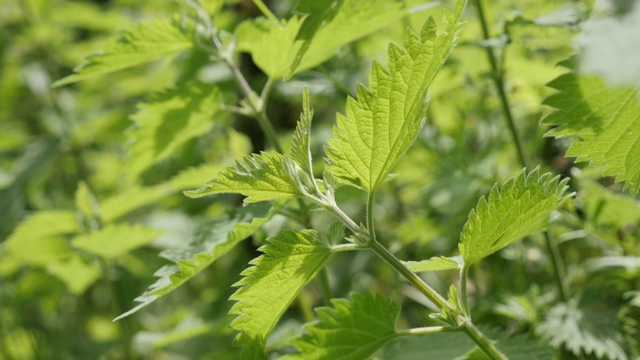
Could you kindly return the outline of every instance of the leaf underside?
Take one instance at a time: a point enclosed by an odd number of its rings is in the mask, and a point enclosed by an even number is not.
[[[617,182],[623,181],[635,195],[640,189],[640,119],[640,103],[637,90],[632,87],[609,87],[602,78],[596,75],[580,75],[572,72],[562,75],[547,85],[559,91],[545,100],[544,104],[558,109],[543,120],[543,124],[558,125],[544,135],[558,137],[577,137],[568,150],[565,156],[576,157],[577,162],[589,162],[590,166],[604,168],[604,176],[614,176]]]
[[[427,96],[427,89],[452,50],[462,26],[459,21],[465,1],[459,1],[455,14],[448,14],[445,18],[448,27],[444,33],[437,35],[435,22],[431,18],[425,23],[419,35],[410,30],[405,38],[404,49],[391,44],[388,53],[388,66],[384,67],[378,63],[374,62],[369,78],[370,89],[359,84],[357,99],[348,97],[345,115],[338,114],[337,123],[333,131],[333,139],[329,139],[326,149],[328,169],[337,181],[360,188],[368,192],[373,192],[386,177],[398,158],[402,156],[414,141],[424,123],[428,101]]]
[[[175,265],[166,265],[159,269],[154,275],[160,278],[155,283],[149,286],[143,294],[134,300],[140,304],[119,316],[115,320],[131,315],[154,301],[178,288],[210,265],[216,260],[231,250],[241,241],[250,236],[270,219],[281,208],[281,204],[277,204],[272,207],[267,204],[258,204],[256,205],[242,208],[232,215],[207,225],[197,233],[193,242],[185,251],[166,251],[160,254],[175,263]]]
[[[190,49],[193,45],[191,30],[182,27],[179,19],[169,19],[165,18],[139,24],[120,33],[119,37],[106,45],[102,53],[92,55],[86,58],[86,61],[75,69],[76,73],[55,82],[53,86],[60,86],[84,80],[93,77],[117,71],[170,56]]]
[[[332,307],[321,307],[316,310],[319,320],[305,326],[306,334],[291,343],[301,352],[294,355],[286,356],[284,360],[331,360],[335,359],[348,360],[366,359],[378,350],[386,343],[397,336],[395,329],[395,321],[401,308],[396,304],[379,296],[368,293],[352,293],[350,299],[331,299]]]
[[[259,248],[264,254],[250,262],[252,266],[243,271],[244,278],[234,285],[240,287],[229,299],[236,301],[229,313],[237,316],[231,324],[232,328],[241,332],[238,339],[241,344],[248,338],[260,337],[265,339],[289,305],[306,284],[314,278],[318,271],[322,269],[331,255],[331,251],[320,238],[317,232],[313,230],[294,231],[285,230],[276,236],[269,239],[268,244]]]
[[[466,267],[473,263],[505,247],[514,241],[545,229],[548,222],[550,213],[559,206],[566,196],[568,178],[560,180],[559,176],[554,177],[549,173],[541,174],[537,168],[527,175],[524,169],[518,176],[508,180],[500,187],[494,185],[487,199],[483,195],[476,208],[472,210],[461,234],[459,248]]]
[[[254,154],[250,156],[246,156],[241,160],[236,162],[235,166],[228,167],[219,177],[208,181],[204,187],[198,189],[185,192],[187,196],[194,198],[215,194],[230,193],[236,193],[246,196],[244,204],[255,202],[293,198],[303,195],[297,177],[297,166],[292,160],[281,154],[274,152],[263,152],[259,154]]]

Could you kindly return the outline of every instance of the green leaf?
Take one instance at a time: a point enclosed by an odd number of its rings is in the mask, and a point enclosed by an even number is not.
[[[331,299],[332,307],[323,307],[316,309],[320,321],[306,325],[305,329],[307,333],[300,338],[293,341],[293,345],[299,350],[300,354],[285,357],[286,360],[302,359],[309,360],[318,359],[334,360],[332,359],[353,360],[367,359],[386,343],[396,337],[395,322],[400,310],[398,305],[381,297],[367,293],[360,294],[355,293],[351,295],[351,300],[343,299]]]
[[[408,13],[400,0],[346,0],[329,23],[320,27],[314,34],[310,42],[304,40],[310,37],[316,25],[301,18],[296,15],[287,20],[280,20],[279,24],[262,17],[244,22],[237,27],[236,34],[238,39],[237,50],[250,53],[255,64],[272,79],[281,79],[286,73],[289,77],[295,72],[299,72],[316,66],[334,56],[337,50],[342,46],[377,31]],[[333,14],[327,13],[323,20],[329,20]],[[308,50],[304,49],[308,44]]]
[[[459,246],[460,252],[467,267],[473,263],[503,248],[517,240],[545,229],[551,212],[559,206],[568,196],[564,195],[567,189],[568,177],[560,181],[559,176],[552,178],[550,172],[540,175],[538,167],[527,175],[524,169],[518,176],[508,180],[500,187],[494,185],[487,199],[483,195],[476,208],[472,210],[461,234],[461,240]]]
[[[610,191],[597,182],[586,178],[579,179],[580,195],[583,202],[583,210],[588,219],[595,224],[603,226],[611,226],[622,227],[637,223],[640,219],[640,203],[632,197]]]
[[[20,224],[7,240],[5,244],[11,256],[19,259],[25,263],[34,265],[45,266],[69,255],[70,250],[65,240],[61,235],[70,235],[79,232],[78,223],[74,211],[41,211],[33,214]]]
[[[176,252],[166,251],[160,254],[176,263],[176,265],[167,265],[159,269],[154,275],[160,278],[155,283],[149,286],[143,294],[134,300],[140,304],[119,316],[115,320],[121,319],[134,313],[158,299],[178,288],[210,265],[216,260],[231,250],[241,241],[250,236],[270,219],[280,209],[282,204],[278,204],[273,207],[267,204],[258,204],[240,209],[235,213],[224,218],[207,225],[196,234],[194,240],[187,250]]]
[[[338,114],[337,123],[333,132],[334,138],[329,140],[326,148],[328,167],[335,179],[343,183],[357,187],[372,193],[386,177],[396,162],[407,150],[414,141],[424,123],[428,101],[426,92],[437,72],[444,63],[453,47],[461,27],[459,21],[465,1],[459,1],[455,15],[446,15],[447,29],[443,34],[437,35],[435,23],[432,18],[426,22],[419,35],[410,30],[406,36],[404,50],[392,44],[389,48],[389,60],[387,69],[375,61],[370,74],[370,90],[361,85],[358,86],[358,99],[348,98],[346,109],[346,115]]]
[[[464,359],[464,354],[473,349],[475,345],[471,339],[462,333],[451,332],[449,333],[440,333],[416,336],[404,336],[394,339],[383,347],[381,358],[383,360],[423,360],[425,359],[460,360]]]
[[[280,79],[287,73],[292,62],[300,46],[296,41],[296,36],[303,21],[298,16],[294,16],[287,20],[280,20],[280,23],[275,23],[263,17],[242,22],[237,28],[235,32],[238,40],[236,50],[250,53],[255,64],[266,74],[273,79]]]
[[[103,223],[108,224],[114,221],[130,212],[157,201],[167,196],[170,192],[166,188],[161,186],[145,187],[137,187],[137,186],[119,192],[115,195],[104,200],[102,204],[100,213]]]
[[[242,272],[244,278],[234,285],[240,287],[229,299],[236,301],[229,313],[237,316],[232,322],[231,327],[243,333],[238,338],[242,344],[246,336],[266,338],[288,307],[305,285],[311,281],[324,266],[332,253],[330,248],[321,240],[317,232],[313,230],[294,231],[285,230],[276,236],[268,239],[268,244],[259,248],[264,254],[251,261],[251,267]]]
[[[312,166],[311,145],[311,124],[313,115],[313,111],[310,107],[308,89],[305,87],[303,91],[303,111],[297,124],[295,132],[292,139],[291,150],[291,157],[301,168],[304,172],[310,176],[313,176]]]
[[[18,243],[32,239],[36,239],[54,236],[77,233],[79,231],[76,216],[73,211],[67,211],[62,210],[58,211],[43,211],[37,212],[30,216],[19,225],[7,241],[10,243]]]
[[[79,183],[79,184],[75,194],[75,202],[76,208],[83,217],[88,219],[94,217],[98,211],[98,203],[93,194],[86,183],[83,181]]]
[[[345,0],[302,0],[297,5],[296,12],[306,15],[300,27],[296,36],[296,40],[304,41],[297,52],[289,69],[289,76],[293,75],[310,46],[314,37],[320,28],[335,17],[338,13]]]
[[[88,264],[79,256],[74,254],[70,257],[50,264],[47,268],[48,272],[55,276],[64,282],[71,292],[78,295],[82,294],[87,288],[100,278],[101,274],[100,268],[94,264]]]
[[[185,195],[194,198],[215,194],[228,193],[236,193],[246,196],[244,203],[248,203],[291,198],[303,196],[302,186],[297,179],[297,166],[292,160],[281,154],[274,152],[263,152],[250,156],[246,156],[240,161],[236,161],[236,165],[229,167],[217,178],[208,181],[204,187],[194,190],[186,191]]]
[[[178,84],[176,88],[167,90],[154,96],[150,101],[141,104],[138,111],[132,118],[136,124],[128,132],[131,144],[129,149],[128,168],[128,173],[134,180],[147,169],[153,165],[169,157],[182,145],[189,140],[208,133],[215,123],[220,112],[221,93],[216,86],[193,81]]]
[[[137,248],[147,244],[162,234],[162,231],[151,228],[125,224],[109,225],[103,228],[93,232],[76,236],[71,242],[72,246],[108,260],[121,256]]]
[[[157,185],[144,187],[135,186],[122,190],[113,196],[106,199],[102,202],[100,212],[102,223],[110,223],[129,213],[167,197],[173,193],[197,186],[210,178],[212,174],[216,174],[225,169],[226,165],[215,164],[204,164],[196,167],[188,168],[182,171],[168,181]]]
[[[102,53],[92,55],[86,58],[86,62],[74,69],[76,73],[55,82],[52,86],[60,86],[84,80],[88,78],[113,72],[145,63],[176,54],[189,49],[193,46],[192,30],[183,28],[179,19],[163,19],[142,23],[120,33],[119,37],[106,44]]]
[[[424,272],[441,271],[455,269],[459,269],[463,266],[461,257],[446,257],[440,256],[438,257],[434,257],[430,259],[421,261],[405,261],[403,262],[411,271],[416,272]]]
[[[637,140],[640,133],[640,104],[637,90],[632,87],[609,87],[601,77],[593,75],[579,75],[575,73],[566,73],[547,85],[559,91],[545,100],[544,104],[558,109],[543,120],[543,124],[558,126],[546,132],[545,136],[553,136],[559,138],[568,137],[577,138],[568,149],[566,156],[575,157],[578,162],[588,161],[590,166],[604,168],[604,176],[615,176],[617,182],[624,181],[626,187],[630,187],[633,193],[637,193],[640,189],[640,144]]]
[[[314,67],[333,57],[339,48],[375,32],[395,22],[409,14],[409,10],[405,7],[405,2],[398,0],[344,0],[337,13],[333,17],[330,22],[320,28],[315,34],[306,53],[301,60],[296,72],[300,72]],[[301,30],[305,32],[304,23]]]
[[[591,306],[589,311],[572,305],[562,303],[556,305],[547,312],[545,320],[536,328],[536,334],[548,339],[551,346],[556,347],[562,346],[577,356],[594,354],[598,358],[606,358],[610,360],[628,360],[625,352],[620,345],[623,341],[616,319],[615,309],[604,306]]]

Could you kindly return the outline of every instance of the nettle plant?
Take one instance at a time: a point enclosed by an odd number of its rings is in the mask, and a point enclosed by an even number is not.
[[[515,176],[493,187],[470,212],[459,236],[459,256],[436,256],[420,261],[403,261],[391,251],[393,242],[376,231],[376,196],[385,191],[385,184],[395,181],[394,169],[422,133],[429,114],[429,88],[457,43],[467,1],[459,0],[439,25],[430,17],[419,30],[407,30],[402,45],[389,44],[386,62],[373,62],[367,86],[357,85],[357,96],[347,98],[345,110],[338,114],[331,136],[326,142],[322,161],[313,161],[314,144],[322,141],[314,135],[312,100],[306,87],[302,93],[302,111],[287,152],[266,114],[266,105],[275,82],[289,78],[328,59],[336,49],[406,15],[407,11],[394,2],[372,1],[363,6],[356,0],[300,1],[297,10],[302,16],[280,21],[259,1],[254,2],[267,16],[240,24],[235,35],[217,29],[210,16],[218,5],[190,3],[193,13],[183,18],[161,19],[141,24],[124,32],[100,54],[93,55],[72,75],[55,83],[60,86],[198,48],[218,63],[226,63],[242,97],[237,106],[229,106],[229,98],[218,86],[188,80],[142,104],[134,118],[140,126],[129,131],[135,142],[129,147],[129,176],[134,179],[169,156],[189,140],[211,131],[210,119],[224,113],[239,113],[256,119],[272,149],[246,156],[224,169],[218,163],[187,171],[160,185],[134,188],[99,203],[86,184],[80,184],[75,199],[82,223],[79,228],[73,211],[37,214],[21,225],[9,241],[10,247],[36,235],[27,233],[35,224],[55,224],[44,231],[46,236],[72,235],[71,247],[109,261],[151,242],[160,232],[147,227],[120,223],[119,218],[170,193],[194,186],[195,179],[215,176],[202,187],[184,192],[190,199],[228,193],[244,195],[244,205],[224,219],[205,226],[187,251],[164,254],[175,263],[157,271],[158,280],[136,299],[139,305],[117,317],[118,322],[175,290],[256,233],[279,214],[291,219],[292,227],[279,230],[258,249],[263,253],[249,263],[232,297],[231,328],[237,332],[236,344],[242,346],[242,358],[266,358],[280,355],[287,359],[362,359],[379,355],[382,348],[396,338],[420,337],[421,343],[407,343],[406,354],[401,348],[384,352],[385,358],[443,356],[473,358],[545,358],[551,355],[525,340],[515,346],[493,328],[476,326],[473,303],[469,301],[470,277],[476,263],[519,240],[547,230],[550,217],[576,223],[568,179],[529,165],[517,134],[492,44],[485,45],[521,169]],[[549,85],[558,91],[544,102],[557,110],[542,122],[554,126],[546,136],[576,138],[567,154],[605,169],[605,174],[625,183],[635,195],[640,188],[640,164],[638,160],[639,106],[634,88],[609,88],[601,79],[568,71]],[[543,234],[556,275],[560,304],[550,309],[550,320],[537,327],[535,333],[557,348],[565,348],[574,354],[625,360],[638,349],[633,339],[637,326],[630,315],[640,294],[628,291],[624,315],[625,332],[616,333],[614,344],[591,329],[579,329],[579,310],[573,305],[557,244],[549,233]],[[422,328],[396,324],[402,309],[396,300],[379,291],[354,292],[347,298],[334,299],[326,268],[337,252],[372,252],[416,290],[425,305]],[[269,346],[269,336],[302,291],[313,279],[318,279],[326,305],[316,309],[317,320],[306,324],[287,345]],[[269,78],[259,95],[252,88],[237,63],[237,52],[250,51],[256,64]],[[362,214],[349,215],[336,195],[348,187],[363,193]],[[101,275],[95,268],[79,282],[62,275],[85,264],[73,258],[58,273],[80,292]],[[440,294],[420,273],[454,270],[459,276],[450,278],[447,295]],[[185,117],[184,126],[166,126],[159,120],[168,116]],[[166,137],[160,150],[148,134],[164,132]],[[314,216],[329,220],[330,225],[314,227]],[[626,242],[625,255],[637,255],[638,249]],[[488,40],[487,25],[479,2],[481,25]],[[611,204],[602,194],[599,209]],[[564,216],[558,211],[565,203],[569,209]],[[577,67],[571,61],[564,63],[569,69]]]

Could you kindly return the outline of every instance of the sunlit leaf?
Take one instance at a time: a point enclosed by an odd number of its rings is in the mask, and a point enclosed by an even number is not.
[[[303,97],[303,111],[297,124],[295,132],[292,139],[291,150],[291,157],[302,169],[306,174],[313,175],[312,169],[311,146],[311,124],[313,115],[313,111],[310,107],[309,100],[309,94],[307,88],[304,88]]]
[[[295,163],[283,155],[275,152],[264,152],[245,157],[241,160],[236,162],[235,166],[228,167],[219,177],[208,181],[204,187],[198,189],[184,192],[188,196],[194,198],[215,194],[228,193],[236,193],[246,196],[244,204],[255,202],[292,198],[302,196],[301,185],[298,180]]]
[[[5,242],[7,248],[12,257],[15,257],[26,263],[34,265],[47,265],[67,256],[71,252],[65,240],[62,236],[76,234],[79,230],[78,219],[73,211],[41,211],[33,214],[20,224]]]
[[[503,248],[517,240],[545,229],[552,211],[558,207],[567,196],[566,194],[568,178],[560,180],[559,176],[554,177],[549,173],[541,174],[537,168],[528,174],[524,170],[516,177],[510,179],[500,187],[494,186],[487,198],[482,197],[476,208],[472,210],[461,234],[459,248],[462,256],[467,267],[473,263]]]
[[[316,29],[312,19],[306,26],[307,20],[295,15],[287,20],[280,20],[279,24],[262,17],[244,22],[235,30],[238,39],[237,50],[251,53],[253,60],[260,69],[273,79],[280,79],[286,74],[291,75],[291,69],[296,73],[316,66],[334,56],[338,48],[376,31],[407,14],[402,2],[398,0],[345,0],[336,15],[329,12],[324,16],[318,15],[317,20],[332,20]],[[307,45],[308,49],[304,50]]]
[[[237,316],[230,326],[242,333],[239,338],[242,343],[245,336],[266,338],[282,315],[305,285],[314,278],[318,271],[322,269],[331,255],[331,250],[319,237],[318,233],[313,230],[294,231],[285,230],[276,236],[268,239],[268,244],[259,249],[265,254],[251,261],[251,266],[241,274],[245,277],[235,285],[240,287],[230,298],[236,302],[229,313]]]
[[[100,268],[94,264],[87,263],[79,255],[74,255],[70,257],[47,265],[47,271],[64,282],[71,292],[75,294],[81,294],[91,285],[100,278],[101,272]]]
[[[130,142],[128,164],[128,175],[134,180],[148,168],[172,155],[182,145],[190,139],[203,135],[209,132],[218,119],[220,110],[221,94],[216,86],[196,82],[185,82],[179,84],[174,88],[155,95],[150,101],[140,104],[138,112],[132,118],[136,124],[128,131]]]
[[[160,254],[177,264],[163,266],[155,274],[159,279],[147,288],[144,293],[135,299],[139,304],[132,309],[118,316],[116,320],[129,316],[163,296],[178,288],[210,265],[216,260],[230,251],[241,241],[250,236],[273,216],[280,209],[281,203],[272,207],[267,204],[258,204],[243,208],[225,218],[207,225],[196,234],[195,238],[186,250],[177,252],[169,251]]]
[[[323,307],[316,309],[320,321],[311,323],[305,326],[306,334],[300,338],[293,341],[294,345],[301,353],[285,357],[286,360],[302,359],[307,360],[333,359],[354,360],[366,359],[388,342],[397,336],[395,329],[395,321],[401,309],[398,305],[381,297],[367,293],[360,294],[353,293],[350,300],[344,299],[331,299],[332,307]]]
[[[386,177],[398,159],[406,152],[417,136],[425,120],[428,101],[427,90],[437,72],[444,63],[453,47],[461,27],[459,21],[465,2],[459,1],[455,13],[446,15],[447,28],[444,33],[437,35],[435,22],[431,18],[426,22],[419,35],[410,30],[405,38],[404,50],[392,44],[389,47],[387,68],[375,62],[369,77],[370,89],[358,85],[358,99],[348,98],[345,115],[338,114],[337,123],[333,132],[334,138],[329,140],[326,148],[328,167],[334,177],[340,182],[360,188],[368,192],[373,192]]]
[[[633,193],[637,193],[640,189],[640,143],[637,139],[640,135],[640,103],[637,90],[632,87],[609,87],[601,77],[594,75],[581,75],[571,72],[558,77],[547,85],[559,91],[545,100],[544,103],[558,110],[544,119],[542,123],[557,126],[547,132],[544,136],[553,136],[558,138],[571,137],[575,139],[565,155],[576,158],[578,162],[586,161],[591,166],[603,168],[605,176],[614,176],[616,180],[625,182],[625,187],[630,187]]]
[[[66,85],[92,77],[109,73],[145,63],[176,54],[189,49],[193,46],[191,30],[183,28],[178,19],[174,20],[164,18],[142,23],[120,33],[119,37],[106,44],[102,53],[92,55],[86,58],[86,62],[75,69],[76,73],[55,82],[54,86]]]
[[[124,224],[110,225],[90,233],[76,236],[71,242],[72,246],[98,256],[108,259],[116,258],[147,244],[163,233],[162,231],[146,227]]]

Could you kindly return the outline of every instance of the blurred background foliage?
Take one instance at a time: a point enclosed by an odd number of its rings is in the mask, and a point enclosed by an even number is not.
[[[210,106],[233,106],[241,96],[228,69],[197,47],[175,57],[54,89],[51,83],[70,74],[86,55],[97,52],[121,30],[150,19],[192,16],[192,8],[184,1],[72,0],[4,0],[0,5],[0,359],[173,359],[238,358],[227,314],[232,286],[266,237],[295,224],[284,215],[275,215],[258,233],[184,285],[141,312],[114,323],[112,319],[133,307],[133,299],[155,280],[153,273],[168,262],[157,253],[186,250],[203,227],[232,216],[240,200],[229,196],[194,201],[179,192],[199,186],[239,156],[265,149],[268,145],[255,120],[224,109],[172,113],[175,118],[191,116],[204,124],[199,128],[184,128],[166,121],[153,125],[157,134],[181,133],[181,140],[168,136],[161,149],[149,157],[140,146],[146,124],[157,121],[144,104],[165,102],[173,88],[193,87]],[[421,260],[436,255],[456,255],[457,238],[470,210],[492,185],[518,173],[521,169],[485,51],[492,48],[498,56],[510,105],[530,165],[571,177],[576,200],[555,215],[552,232],[567,263],[567,278],[574,296],[571,305],[559,302],[543,237],[526,238],[474,267],[471,289],[475,321],[500,329],[499,333],[540,340],[536,349],[554,347],[566,358],[630,359],[638,355],[640,249],[638,243],[639,203],[602,174],[564,158],[567,142],[543,137],[540,120],[551,111],[541,101],[553,91],[544,85],[567,70],[555,64],[575,53],[579,46],[597,48],[598,37],[582,31],[589,15],[611,18],[620,25],[634,5],[594,6],[591,1],[484,1],[490,39],[485,39],[472,0],[459,44],[432,86],[428,121],[418,140],[396,168],[397,178],[384,184],[375,211],[380,237],[403,260]],[[323,62],[276,84],[269,98],[268,114],[286,145],[300,113],[302,86],[309,87],[314,111],[314,147],[320,170],[322,147],[348,94],[354,96],[357,82],[365,82],[372,61],[385,58],[388,41],[400,42],[407,26],[418,29],[428,16],[440,19],[445,4],[408,0],[396,1],[402,9],[383,28],[342,45]],[[337,298],[365,289],[384,294],[404,306],[400,325],[423,326],[427,312],[419,295],[370,254],[359,252],[336,256],[329,265],[330,282]],[[252,46],[253,36],[250,20],[262,14],[250,0],[207,0],[202,2],[218,27],[238,36],[238,61],[251,86],[258,90],[267,82],[261,56]],[[288,351],[286,343],[312,315],[311,308],[323,304],[318,285],[312,284],[292,307],[266,344],[275,353]],[[387,359],[425,358],[424,348],[405,338],[387,345],[377,357]],[[344,188],[338,195],[341,204],[355,219],[362,220],[363,193]],[[297,0],[265,2],[277,17],[291,19]],[[456,274],[444,273],[424,275],[443,293]],[[327,229],[331,219],[321,213],[311,214],[316,228]],[[462,356],[454,351],[431,355],[442,359]],[[105,225],[98,243],[87,235]],[[584,329],[570,337],[564,327]],[[212,101],[212,83],[219,91]],[[602,29],[602,20],[589,28]]]

